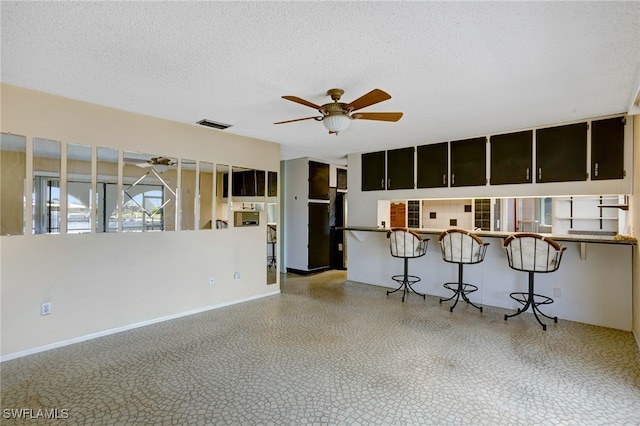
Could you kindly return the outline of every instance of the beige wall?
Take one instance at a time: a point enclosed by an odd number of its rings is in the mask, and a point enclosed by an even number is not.
[[[265,215],[259,227],[201,231],[101,234],[0,236],[1,338],[3,360],[50,347],[166,318],[278,292],[277,286],[266,286]],[[1,131],[24,135],[29,139],[39,137],[71,143],[114,148],[126,151],[153,152],[161,155],[275,171],[279,171],[279,145],[249,138],[235,136],[211,129],[153,118],[14,87],[2,84],[0,88],[1,112]],[[52,315],[40,316],[40,305],[44,302],[52,302]],[[234,271],[240,271],[241,279],[233,280]],[[209,276],[215,277],[215,285],[209,285]]]

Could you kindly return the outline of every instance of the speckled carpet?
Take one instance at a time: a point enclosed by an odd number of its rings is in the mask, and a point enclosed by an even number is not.
[[[640,425],[640,356],[631,333],[560,320],[543,331],[530,313],[503,321],[504,310],[485,306],[484,314],[463,303],[452,313],[434,297],[421,298],[411,293],[403,305],[398,293],[386,297],[385,289],[346,281],[344,272],[334,271],[310,276],[281,275],[282,294],[133,330],[5,362],[1,366],[2,424],[92,424],[303,425],[307,424],[412,425]],[[32,418],[17,420],[13,414],[25,408]],[[47,420],[53,413],[64,420]]]

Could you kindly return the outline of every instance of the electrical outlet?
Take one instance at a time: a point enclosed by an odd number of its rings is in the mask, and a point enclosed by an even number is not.
[[[238,271],[237,270],[234,274],[234,279],[236,279],[236,280],[240,279],[240,272]]]
[[[51,302],[41,303],[41,316],[43,316],[51,314]]]
[[[209,279],[209,285],[212,286],[215,284],[215,279],[212,275]]]

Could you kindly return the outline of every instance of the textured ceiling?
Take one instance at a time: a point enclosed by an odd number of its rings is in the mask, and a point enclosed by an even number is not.
[[[452,140],[629,111],[632,100],[640,86],[640,2],[151,2],[1,2],[1,82],[103,105],[191,124],[205,118],[234,125],[227,132],[281,143],[283,159],[307,156],[342,162],[347,153]],[[329,135],[321,123],[311,120],[274,126],[273,122],[318,115],[314,109],[282,99],[281,95],[294,95],[320,105],[330,101],[325,92],[334,86],[346,90],[342,100],[348,102],[377,87],[388,92],[393,98],[361,111],[403,111],[405,116],[397,123],[356,120],[339,136]]]

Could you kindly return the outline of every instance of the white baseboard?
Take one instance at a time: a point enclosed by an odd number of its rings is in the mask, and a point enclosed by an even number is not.
[[[129,330],[154,324],[174,319],[204,312],[228,306],[253,300],[275,295],[280,294],[280,289],[272,292],[231,301],[192,310],[149,320],[99,332],[73,338],[29,349],[0,356],[0,362],[8,361],[37,353],[42,352],[93,339]]]

